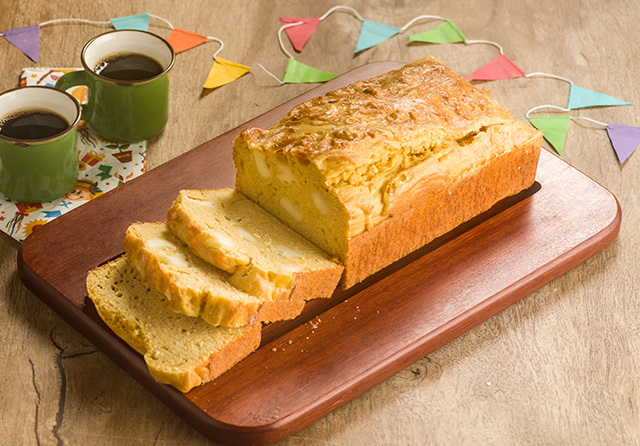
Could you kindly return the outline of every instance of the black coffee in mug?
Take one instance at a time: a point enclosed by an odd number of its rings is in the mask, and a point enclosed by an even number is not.
[[[160,63],[149,57],[141,54],[133,53],[124,53],[124,52],[108,56],[97,63],[94,69],[96,73],[113,80],[136,81],[152,78],[161,74],[164,70]]]
[[[5,116],[0,119],[0,134],[14,139],[29,140],[46,139],[61,133],[68,129],[70,125],[65,118],[50,110],[42,108],[28,108],[13,112]]]

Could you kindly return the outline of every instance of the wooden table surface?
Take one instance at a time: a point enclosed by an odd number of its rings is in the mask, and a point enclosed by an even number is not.
[[[580,119],[570,123],[562,158],[615,194],[623,208],[620,236],[604,251],[416,363],[286,440],[282,445],[457,445],[464,444],[607,445],[640,444],[640,239],[639,231],[640,154],[632,155],[622,166],[618,161],[603,127]],[[0,233],[0,444],[202,445],[215,444],[191,428],[79,334],[22,284],[16,273],[17,241]],[[175,27],[224,40],[222,57],[251,67],[251,73],[212,92],[201,89],[218,45],[212,42],[179,54],[172,74],[170,120],[164,132],[147,144],[149,170],[316,86],[313,84],[280,85],[257,65],[262,64],[281,78],[287,61],[277,42],[280,16],[317,17],[338,4],[325,1],[168,1],[86,3],[57,0],[24,2],[0,0],[0,27],[2,31],[70,17],[98,21],[147,12],[169,20]],[[448,17],[468,38],[499,42],[505,54],[526,73],[543,72],[571,79],[576,85],[632,102],[627,106],[590,108],[563,113],[610,123],[640,126],[639,8],[634,1],[583,2],[479,0],[463,7],[461,2],[345,2],[366,19],[399,28],[420,14]],[[296,59],[310,66],[338,74],[370,62],[391,60],[405,62],[431,54],[465,76],[499,55],[492,45],[436,45],[409,43],[405,37],[430,29],[441,22],[425,20],[369,50],[353,55],[361,24],[351,14],[342,11],[325,20]],[[42,27],[37,65],[5,40],[0,38],[0,91],[15,87],[23,66],[79,67],[79,53],[88,38],[112,28],[105,24],[63,23]],[[522,78],[480,83],[521,120],[531,107],[546,104],[566,106],[569,88],[566,82],[545,78]],[[170,30],[165,23],[152,17],[150,30],[167,38]]]

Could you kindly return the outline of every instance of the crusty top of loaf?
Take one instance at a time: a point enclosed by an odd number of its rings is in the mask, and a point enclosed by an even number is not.
[[[336,198],[348,215],[348,236],[352,237],[381,222],[414,199],[408,191],[421,189],[417,185],[425,183],[442,188],[498,157],[539,138],[540,133],[532,127],[511,117],[510,113],[485,91],[479,89],[432,57],[424,57],[396,70],[346,86],[298,105],[268,130],[246,129],[234,140],[234,157],[238,171],[237,188],[248,194],[249,179],[243,177],[252,174],[241,161],[244,156],[250,166],[253,157],[259,175],[266,180],[270,173],[261,174],[260,169],[279,169],[287,165],[300,189],[285,197],[303,208],[315,190],[325,191]],[[279,184],[275,187],[280,195],[291,187]]]
[[[513,121],[508,111],[500,105],[486,92],[475,87],[433,57],[425,57],[406,65],[400,69],[349,85],[303,103],[294,108],[269,130],[248,129],[243,132],[243,137],[253,145],[258,145],[272,152],[282,152],[320,164],[328,158],[342,158],[356,165],[363,164],[362,153],[354,142],[381,138],[387,140],[398,140],[400,135],[406,135],[429,128],[430,140],[424,142],[431,145],[446,139],[459,139],[483,126]],[[396,152],[398,147],[387,147]]]

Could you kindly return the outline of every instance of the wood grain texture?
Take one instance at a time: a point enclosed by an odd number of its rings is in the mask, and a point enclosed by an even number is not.
[[[637,193],[640,188],[640,165],[636,154],[620,167],[604,131],[586,122],[571,122],[563,159],[614,193],[623,208],[621,234],[610,247],[460,337],[415,362],[382,383],[285,440],[281,444],[421,445],[498,444],[636,444],[640,443],[640,394],[639,263],[640,239],[636,230],[640,215]],[[22,285],[16,274],[17,242],[0,234],[0,302],[3,373],[0,377],[0,440],[6,444],[187,444],[212,444],[148,392]],[[181,54],[172,75],[171,120],[163,134],[149,142],[148,166],[151,170],[314,87],[310,85],[277,86],[256,64],[260,63],[279,75],[287,62],[275,40],[279,16],[319,16],[336,3],[279,1],[261,3],[244,1],[190,2],[179,8],[170,1],[80,3],[63,0],[26,2],[1,0],[0,29],[5,30],[70,16],[99,20],[147,11],[168,18],[176,27],[219,37],[225,41],[224,57],[251,66],[253,72],[234,83],[206,94],[200,87],[211,64],[212,43]],[[543,71],[571,78],[577,85],[633,102],[631,106],[573,111],[572,115],[589,117],[605,122],[638,125],[640,94],[637,84],[640,54],[637,4],[631,1],[603,2],[509,2],[505,0],[481,0],[462,8],[458,2],[347,2],[368,19],[399,27],[421,13],[449,17],[469,38],[499,41],[508,57],[526,72]],[[352,52],[361,25],[347,14],[335,14],[318,30],[297,60],[338,74],[370,62],[392,60],[405,62],[430,53],[464,75],[495,58],[495,49],[481,45],[425,45],[405,43],[404,36],[434,27],[430,21],[355,57]],[[567,84],[546,79],[516,79],[480,84],[522,119],[529,108],[543,104],[564,105],[568,92]],[[43,27],[39,66],[78,66],[78,53],[86,40],[108,28],[78,24]],[[15,87],[20,68],[35,65],[5,40],[0,38],[0,90]]]

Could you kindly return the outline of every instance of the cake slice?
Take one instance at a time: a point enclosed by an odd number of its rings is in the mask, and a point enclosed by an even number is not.
[[[301,300],[293,301],[285,300],[275,301],[269,298],[262,298],[251,295],[238,289],[229,282],[230,275],[196,256],[191,250],[174,235],[166,223],[134,223],[127,230],[123,247],[130,260],[150,287],[159,291],[168,298],[168,305],[172,310],[191,316],[199,316],[212,325],[235,327],[253,324],[257,322],[270,322],[278,320],[295,318],[302,311],[305,302]]]
[[[262,325],[258,323],[237,328],[215,327],[201,319],[178,314],[169,309],[166,297],[149,287],[125,256],[122,256],[89,272],[87,279],[87,295],[93,302],[100,317],[113,332],[143,356],[151,375],[156,381],[171,385],[183,392],[217,377],[259,347]]]
[[[337,285],[343,270],[342,266],[317,247],[240,193],[232,189],[223,188],[210,190],[182,190],[168,212],[168,224],[175,235],[188,245],[195,254],[210,263],[230,273],[229,283],[248,293],[266,299],[280,300],[284,299],[301,300],[331,296]]]

